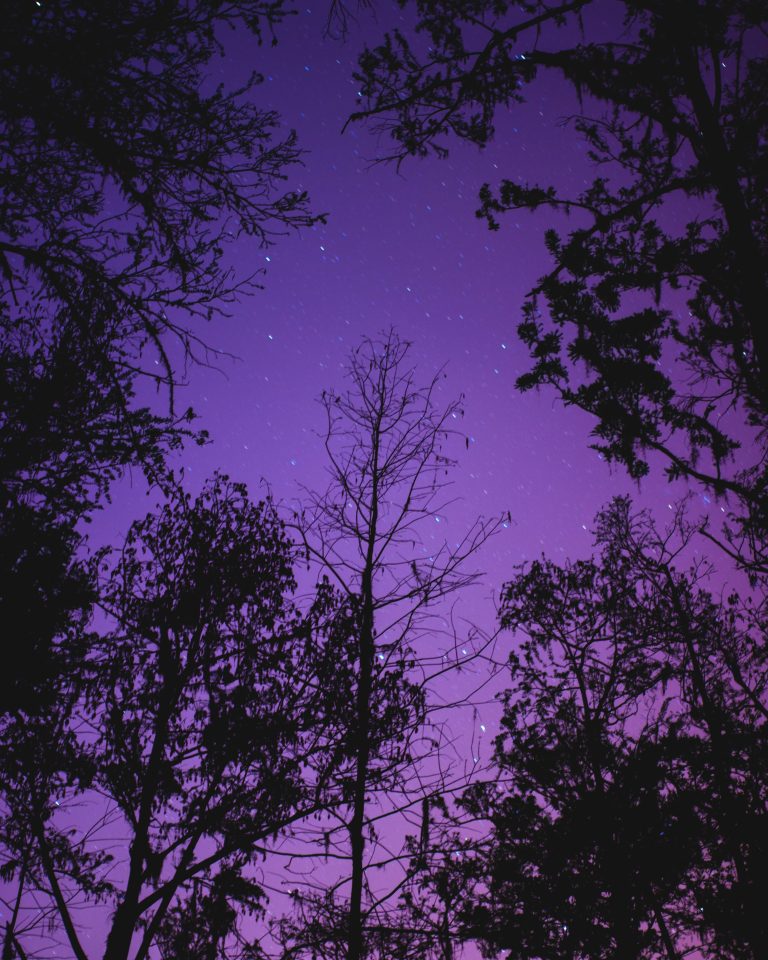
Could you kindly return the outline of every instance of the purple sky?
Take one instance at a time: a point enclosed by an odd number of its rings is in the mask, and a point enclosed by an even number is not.
[[[612,473],[588,447],[591,418],[558,406],[552,393],[518,395],[513,382],[528,364],[515,332],[524,295],[548,266],[542,233],[553,224],[550,214],[507,216],[496,234],[473,216],[481,183],[511,176],[557,184],[576,194],[591,174],[578,142],[560,121],[574,106],[555,82],[537,82],[529,102],[501,120],[495,142],[485,151],[454,143],[448,160],[410,161],[400,169],[369,162],[387,147],[361,127],[340,131],[355,103],[354,62],[365,39],[376,40],[386,27],[364,14],[345,44],[323,39],[325,3],[287,22],[277,47],[257,49],[247,36],[231,37],[219,79],[235,83],[255,67],[267,76],[257,95],[261,105],[276,109],[307,151],[306,164],[294,183],[310,191],[314,210],[328,212],[328,225],[283,239],[266,251],[245,240],[232,247],[233,264],[243,274],[263,267],[264,290],[233,307],[231,316],[203,332],[208,342],[240,359],[220,359],[217,370],[194,368],[179,405],[193,404],[214,441],[203,449],[190,449],[180,458],[193,487],[218,468],[256,489],[264,477],[279,501],[299,497],[298,483],[323,488],[322,411],[316,400],[323,389],[342,386],[345,359],[362,338],[392,326],[414,344],[412,356],[425,382],[445,364],[444,401],[465,393],[465,418],[460,427],[470,439],[469,450],[458,442],[454,493],[460,498],[434,536],[460,537],[477,515],[492,516],[509,511],[514,523],[485,546],[478,563],[488,574],[463,604],[462,615],[489,629],[494,620],[492,600],[518,563],[545,553],[557,561],[589,555],[593,514],[614,494],[630,492],[662,520],[675,494],[658,469],[639,492],[619,468]],[[143,510],[147,501],[124,495],[105,523],[121,530],[127,515]]]
[[[281,30],[279,46],[258,48],[246,34],[226,38],[228,54],[213,81],[235,84],[257,67],[267,78],[255,94],[262,106],[278,110],[287,129],[295,128],[307,157],[293,184],[309,191],[315,211],[328,212],[328,225],[281,238],[267,250],[246,239],[232,245],[232,261],[241,276],[262,268],[264,289],[245,299],[203,333],[209,343],[237,358],[220,357],[215,369],[193,368],[178,406],[194,405],[213,442],[202,449],[191,447],[179,458],[193,489],[218,468],[247,483],[255,496],[263,478],[279,502],[300,498],[299,485],[324,489],[323,413],[317,400],[323,389],[342,387],[346,358],[361,339],[393,326],[413,344],[412,358],[425,383],[444,365],[443,401],[465,394],[465,417],[458,427],[471,441],[456,440],[453,494],[458,498],[434,532],[435,541],[459,539],[477,518],[511,513],[512,523],[484,546],[476,564],[486,575],[461,601],[460,616],[488,630],[495,624],[493,599],[519,563],[545,554],[557,561],[590,555],[593,516],[612,496],[627,492],[664,522],[674,498],[686,492],[683,482],[671,487],[658,468],[639,490],[621,468],[610,469],[588,445],[593,418],[561,406],[551,392],[518,394],[514,379],[529,366],[527,354],[515,335],[524,295],[549,266],[542,235],[552,225],[568,229],[574,222],[545,213],[506,216],[498,233],[473,216],[481,183],[511,176],[557,185],[575,195],[593,175],[577,137],[561,122],[577,106],[562,85],[548,77],[531,88],[531,100],[499,120],[497,137],[485,151],[455,141],[448,159],[410,160],[400,168],[371,162],[390,146],[360,125],[341,131],[356,102],[355,63],[365,41],[376,42],[387,27],[364,12],[345,43],[323,38],[326,4],[303,10]],[[112,518],[115,533],[125,526],[125,511],[144,512],[147,500],[127,497]],[[698,490],[698,506],[707,509]]]
[[[256,66],[267,78],[257,93],[261,104],[277,110],[308,152],[296,182],[311,193],[314,210],[328,212],[328,225],[281,239],[269,250],[241,240],[232,249],[233,264],[242,274],[263,267],[264,290],[232,307],[231,319],[219,320],[203,334],[211,344],[238,357],[218,361],[218,370],[194,369],[179,404],[193,404],[214,441],[205,450],[189,450],[182,459],[193,480],[221,467],[254,487],[263,476],[279,500],[298,496],[297,483],[322,487],[322,446],[315,432],[323,424],[316,399],[324,388],[341,386],[346,356],[362,337],[393,326],[414,344],[412,355],[425,381],[446,364],[445,401],[464,392],[466,414],[461,428],[471,439],[468,451],[457,444],[456,503],[448,518],[451,530],[463,531],[474,516],[511,512],[514,524],[485,549],[481,564],[488,573],[486,594],[508,578],[514,564],[545,552],[557,559],[589,552],[592,515],[613,494],[638,491],[618,468],[613,472],[587,447],[592,420],[574,410],[564,410],[550,393],[518,395],[514,378],[527,368],[527,357],[515,334],[524,295],[548,266],[542,232],[553,223],[551,214],[508,216],[496,234],[473,216],[481,183],[512,175],[579,190],[591,173],[577,140],[560,122],[573,106],[555,82],[536,83],[529,102],[501,120],[495,142],[485,152],[455,142],[448,160],[408,161],[401,169],[369,162],[387,146],[361,127],[340,131],[355,102],[354,63],[365,39],[376,40],[385,28],[364,14],[345,44],[322,38],[325,8],[305,9],[282,29],[278,47],[257,49],[245,35],[231,38],[221,74],[232,83]],[[658,470],[637,497],[638,503],[664,510],[673,493]],[[480,604],[475,615],[487,622],[488,605]]]
[[[549,214],[506,216],[498,233],[474,217],[480,184],[510,175],[558,185],[575,194],[593,174],[579,141],[561,121],[578,106],[561,84],[546,77],[532,88],[530,101],[499,120],[497,137],[485,151],[454,141],[448,159],[410,160],[400,168],[371,162],[390,147],[360,125],[341,131],[357,100],[353,74],[359,50],[382,37],[387,25],[364,12],[345,43],[322,38],[327,6],[303,10],[281,30],[279,46],[257,50],[246,35],[231,37],[219,80],[240,81],[256,66],[267,78],[256,94],[261,104],[279,111],[287,128],[295,128],[308,155],[295,183],[310,192],[315,210],[328,213],[328,225],[281,239],[269,250],[242,240],[233,247],[233,262],[242,274],[262,266],[264,289],[233,308],[231,318],[211,326],[208,341],[240,359],[220,359],[219,371],[192,369],[189,389],[180,402],[193,404],[214,441],[202,450],[192,448],[182,457],[194,486],[217,467],[248,483],[253,492],[264,477],[279,501],[300,497],[299,484],[324,489],[323,414],[317,399],[323,389],[342,386],[346,357],[364,335],[373,336],[392,325],[413,344],[412,357],[425,382],[445,364],[444,401],[465,393],[465,418],[459,426],[471,443],[456,442],[455,503],[433,536],[458,540],[479,514],[488,517],[510,512],[513,523],[486,544],[477,562],[487,575],[463,600],[461,615],[488,630],[494,623],[493,598],[518,563],[545,553],[557,561],[589,555],[593,514],[614,495],[629,492],[663,521],[675,496],[686,492],[683,483],[672,489],[658,468],[639,492],[620,467],[611,471],[588,446],[593,420],[576,410],[564,410],[551,392],[521,395],[514,388],[515,377],[528,368],[527,354],[515,335],[523,297],[550,264],[542,241],[545,228],[570,223]]]

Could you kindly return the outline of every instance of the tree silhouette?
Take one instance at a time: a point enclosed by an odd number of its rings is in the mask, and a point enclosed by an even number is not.
[[[295,552],[270,501],[250,503],[244,487],[217,475],[194,501],[177,490],[163,509],[134,524],[121,551],[96,558],[103,629],[93,630],[85,616],[57,640],[68,652],[52,682],[54,694],[44,714],[14,713],[0,727],[4,781],[2,834],[6,888],[15,883],[17,905],[5,933],[5,955],[12,959],[65,949],[80,960],[94,955],[89,934],[109,907],[105,960],[142,960],[150,954],[216,960],[242,950],[261,955],[247,917],[260,916],[264,895],[257,864],[294,823],[328,805],[332,775],[343,753],[345,732],[335,708],[350,695],[353,648],[349,646],[350,611],[322,580],[308,611],[302,615],[287,597],[295,586],[292,570]]]
[[[79,539],[72,531],[103,498],[116,476],[131,465],[143,469],[153,481],[161,477],[164,455],[191,435],[192,411],[176,411],[173,392],[190,359],[206,359],[199,327],[241,292],[254,288],[256,277],[235,277],[226,262],[226,245],[246,235],[267,243],[278,232],[313,222],[305,195],[285,190],[284,179],[301,157],[294,136],[278,137],[276,114],[253,103],[260,78],[255,74],[241,90],[207,89],[203,71],[219,53],[221,28],[241,26],[260,38],[272,34],[284,14],[280,3],[155,3],[137,0],[115,5],[53,1],[14,5],[4,12],[0,51],[0,346],[3,386],[0,392],[0,504],[4,517],[1,550],[8,616],[29,624],[30,666],[48,670],[52,636],[37,611],[24,608],[30,589],[51,601],[64,594]],[[37,701],[34,672],[0,688],[1,710],[24,695],[28,708]],[[32,541],[48,559],[29,584],[20,580],[30,572],[22,553]],[[145,405],[150,383],[168,391],[168,406],[151,409]]]
[[[754,574],[767,572],[768,508],[765,439],[768,410],[768,334],[764,320],[766,297],[766,96],[768,60],[762,53],[767,14],[761,5],[721,0],[646,0],[609,5],[590,0],[546,4],[538,0],[514,4],[415,1],[416,32],[429,38],[427,50],[398,30],[360,57],[358,75],[363,104],[351,118],[367,120],[392,135],[394,159],[445,152],[449,134],[482,146],[493,137],[496,112],[521,102],[542,72],[556,73],[578,97],[581,112],[570,119],[599,175],[577,196],[511,175],[496,187],[482,187],[478,215],[498,230],[501,213],[542,208],[575,216],[578,225],[564,237],[549,229],[545,242],[555,265],[530,294],[518,332],[534,364],[516,383],[523,390],[545,385],[597,418],[595,448],[639,478],[647,473],[649,452],[662,455],[670,475],[691,478],[711,494],[728,497],[733,509],[723,547]]]
[[[114,9],[56,1],[10,9],[4,21],[0,123],[3,156],[0,244],[3,326],[12,356],[43,382],[58,376],[64,350],[73,366],[83,357],[75,381],[90,396],[72,397],[89,421],[81,425],[76,449],[86,448],[82,432],[92,425],[94,469],[123,463],[129,454],[139,463],[147,425],[129,416],[131,383],[139,374],[167,387],[172,399],[176,376],[168,334],[177,337],[188,359],[202,343],[189,321],[209,318],[240,291],[254,287],[255,277],[234,277],[224,258],[227,245],[243,235],[268,242],[275,232],[314,222],[304,194],[281,190],[287,171],[301,159],[294,135],[276,140],[277,115],[254,105],[252,95],[261,78],[255,73],[242,90],[204,90],[201,71],[221,51],[215,31],[239,25],[260,36],[283,20],[282,5],[256,2],[157,5],[136,0]],[[72,410],[61,402],[49,416],[51,423],[31,425],[52,434],[51,449],[33,448],[45,469],[48,457],[60,456],[59,444],[71,439]],[[145,350],[153,345],[158,364],[153,366]],[[104,433],[117,449],[106,449]],[[28,476],[38,463],[24,464]]]
[[[432,605],[472,583],[477,575],[465,567],[497,524],[479,521],[453,545],[433,533],[447,502],[444,475],[452,463],[442,450],[462,411],[458,402],[437,406],[438,377],[420,387],[408,358],[409,345],[392,331],[375,340],[366,339],[350,358],[347,390],[325,393],[321,399],[326,415],[325,445],[330,484],[323,494],[312,494],[296,521],[310,557],[347,598],[355,614],[354,692],[348,716],[351,760],[338,784],[344,807],[326,838],[327,850],[350,867],[330,892],[301,894],[298,922],[282,924],[286,955],[360,960],[371,956],[408,956],[408,934],[390,914],[391,903],[402,887],[402,879],[383,891],[369,884],[371,870],[408,861],[408,850],[391,849],[382,822],[393,813],[420,809],[425,797],[447,788],[447,771],[436,761],[430,771],[420,761],[424,752],[435,755],[434,737],[423,743],[428,707],[424,689],[429,678],[448,669],[437,645],[442,631]],[[349,883],[349,900],[338,897],[340,886]]]
[[[669,531],[659,533],[646,514],[633,515],[627,499],[617,499],[597,517],[597,557],[560,566],[543,559],[523,568],[504,590],[501,623],[519,638],[509,658],[510,684],[503,697],[502,731],[494,746],[498,777],[472,785],[462,798],[462,819],[491,823],[489,835],[467,840],[447,829],[432,853],[455,886],[469,891],[455,914],[456,938],[481,940],[491,957],[500,949],[511,958],[603,958],[680,960],[694,948],[703,958],[758,958],[767,934],[763,907],[768,799],[765,757],[767,668],[763,637],[731,603],[720,605],[700,587],[704,569],[679,572],[675,565],[695,529],[679,514]]]

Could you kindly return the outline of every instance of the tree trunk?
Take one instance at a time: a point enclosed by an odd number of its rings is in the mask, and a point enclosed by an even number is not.
[[[357,735],[356,766],[352,816],[349,829],[352,865],[347,960],[362,960],[364,952],[362,897],[363,892],[365,843],[364,828],[366,797],[370,757],[370,712],[375,644],[373,580],[378,519],[378,464],[379,440],[378,425],[374,428],[372,440],[372,475],[371,504],[367,547],[361,582],[361,616],[359,640],[359,676],[356,709]]]
[[[349,829],[352,861],[350,904],[349,911],[348,960],[363,960],[363,932],[362,901],[365,845],[364,828],[366,793],[370,755],[370,701],[372,682],[373,654],[373,627],[372,602],[364,597],[363,612],[361,618],[359,676],[356,713],[357,735],[356,766],[352,816]]]

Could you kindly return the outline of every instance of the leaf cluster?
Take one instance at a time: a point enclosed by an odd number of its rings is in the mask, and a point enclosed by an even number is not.
[[[134,524],[117,556],[101,555],[98,596],[105,624],[96,632],[87,620],[59,641],[67,654],[56,677],[56,699],[37,720],[18,712],[2,726],[5,813],[2,839],[20,886],[45,910],[54,905],[74,951],[79,956],[73,906],[107,900],[115,907],[106,950],[110,957],[127,957],[133,936],[139,936],[141,957],[156,943],[166,950],[185,942],[191,956],[212,957],[237,939],[245,908],[258,912],[263,896],[255,871],[273,839],[328,802],[331,777],[343,755],[345,730],[337,706],[347,700],[351,677],[344,667],[349,615],[327,584],[320,583],[315,600],[304,614],[291,603],[294,551],[270,502],[251,503],[243,487],[218,474],[195,499],[181,492],[157,512]],[[68,827],[67,810],[89,810],[96,826],[84,830],[82,814]],[[109,851],[108,833],[123,838],[122,855]]]
[[[623,464],[634,478],[646,475],[652,457],[666,462],[668,476],[693,479],[710,495],[730,500],[731,521],[721,545],[754,575],[764,573],[766,528],[766,433],[768,346],[764,321],[766,295],[766,150],[768,60],[764,55],[765,9],[750,2],[627,2],[610,6],[591,0],[553,4],[473,2],[412,4],[417,23],[412,36],[397,32],[361,55],[358,77],[364,103],[351,117],[383,127],[395,144],[392,158],[446,153],[445,138],[452,135],[483,146],[493,135],[497,113],[513,109],[544,74],[556,74],[579,109],[567,120],[597,172],[581,192],[530,182],[512,170],[498,185],[482,187],[477,215],[499,230],[502,215],[523,210],[575,217],[576,225],[565,234],[549,228],[546,243],[554,265],[530,293],[518,331],[533,364],[516,382],[521,391],[543,386],[596,417],[595,447],[605,459]]]
[[[758,958],[765,933],[759,890],[763,889],[768,798],[765,762],[767,666],[762,616],[733,597],[718,603],[700,584],[705,572],[700,566],[681,573],[676,562],[694,533],[681,512],[667,532],[658,531],[647,514],[633,514],[627,499],[617,499],[596,518],[597,557],[561,565],[543,559],[521,569],[504,591],[500,613],[503,626],[514,633],[500,732],[495,743],[496,778],[472,785],[441,826],[431,857],[454,851],[446,866],[465,893],[452,921],[459,940],[479,939],[490,957],[502,949],[513,958],[679,958],[693,948],[703,957]],[[422,877],[423,897],[435,897],[435,881]]]

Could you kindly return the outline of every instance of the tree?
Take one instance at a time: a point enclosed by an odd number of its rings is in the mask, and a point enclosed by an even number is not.
[[[132,374],[114,365],[114,323],[102,312],[88,314],[89,328],[65,321],[55,332],[38,329],[33,322],[6,326],[2,343],[3,389],[0,393],[0,571],[3,585],[0,607],[3,622],[22,625],[14,671],[6,671],[0,684],[0,712],[17,709],[44,710],[49,702],[45,691],[64,651],[55,640],[67,632],[67,621],[93,602],[90,578],[82,562],[84,535],[80,525],[103,498],[122,469],[139,463],[154,478],[162,475],[164,455],[192,436],[188,426],[169,417],[153,415],[148,409],[133,406]]]
[[[426,531],[445,521],[446,493],[443,477],[452,463],[442,449],[462,411],[457,401],[440,408],[436,400],[440,375],[420,387],[408,359],[409,345],[391,331],[376,340],[366,339],[350,358],[347,391],[323,393],[322,403],[326,416],[325,444],[330,483],[324,494],[313,494],[295,520],[311,561],[343,593],[355,614],[354,692],[349,719],[349,764],[337,782],[344,807],[326,835],[326,850],[350,866],[330,894],[300,896],[300,921],[282,925],[288,956],[307,955],[357,960],[377,954],[406,956],[407,935],[386,913],[402,882],[383,892],[372,887],[368,878],[373,869],[407,860],[407,853],[388,848],[382,836],[382,821],[393,812],[420,811],[425,796],[445,790],[447,771],[422,765],[421,749],[434,754],[436,742],[420,743],[429,708],[424,689],[429,678],[447,670],[443,650],[435,647],[441,632],[435,604],[474,582],[476,575],[465,567],[497,524],[480,520],[452,545]],[[349,898],[343,903],[336,894],[342,884],[349,882]]]
[[[463,817],[492,823],[479,842],[463,842],[448,830],[434,852],[460,851],[449,871],[470,890],[455,926],[457,938],[482,940],[491,955],[502,948],[518,960],[683,958],[694,946],[702,957],[758,958],[766,935],[763,905],[768,799],[765,758],[767,665],[762,635],[734,612],[733,603],[719,604],[702,589],[703,568],[681,573],[675,563],[694,533],[681,514],[665,534],[657,531],[647,514],[633,515],[628,500],[619,498],[597,516],[597,557],[560,566],[543,559],[523,568],[504,589],[501,622],[519,638],[509,658],[510,684],[503,697],[502,732],[495,743],[496,778],[472,785],[462,798]]]
[[[716,955],[759,957],[768,932],[760,892],[768,882],[766,855],[768,848],[768,771],[765,764],[768,709],[765,602],[756,605],[734,593],[718,604],[699,584],[710,572],[703,560],[695,564],[688,575],[679,570],[679,557],[689,546],[696,530],[681,510],[667,533],[659,532],[647,513],[632,517],[627,501],[622,500],[601,518],[597,532],[609,562],[628,562],[642,585],[641,598],[646,602],[637,604],[637,621],[649,651],[663,658],[682,696],[688,732],[705,745],[698,763],[689,767],[692,779],[700,785],[710,862],[699,879],[699,909],[710,926]]]
[[[720,0],[626,0],[619,5],[587,0],[549,4],[536,0],[518,3],[415,1],[416,35],[427,35],[428,49],[397,30],[360,57],[357,79],[363,102],[351,119],[372,122],[392,135],[394,159],[446,152],[450,134],[482,146],[493,137],[496,112],[521,102],[542,72],[556,72],[579,99],[580,113],[569,120],[599,170],[596,179],[577,196],[512,175],[495,187],[483,186],[477,213],[495,230],[506,211],[543,209],[575,215],[577,226],[565,237],[550,229],[545,240],[555,265],[530,293],[518,331],[534,365],[516,381],[521,391],[544,385],[554,389],[566,405],[576,405],[597,417],[595,448],[639,479],[649,471],[648,454],[660,454],[670,477],[684,476],[701,485],[706,494],[730,499],[731,517],[722,546],[755,576],[767,572],[768,507],[765,440],[768,423],[768,334],[764,320],[766,297],[766,150],[768,59],[762,54],[767,12],[761,4]]]
[[[75,533],[123,470],[138,466],[153,481],[162,477],[164,455],[191,437],[192,410],[177,412],[174,392],[189,360],[206,358],[199,324],[221,311],[240,292],[255,288],[255,277],[234,277],[226,261],[226,245],[247,235],[268,244],[278,232],[314,222],[306,196],[282,185],[301,155],[293,134],[281,139],[276,133],[278,116],[253,102],[261,78],[255,73],[239,91],[209,85],[204,73],[221,51],[221,29],[239,27],[270,36],[286,15],[280,2],[192,3],[131,0],[117,4],[50,0],[11,5],[3,14],[0,60],[0,355],[3,381],[0,400],[0,503],[4,519],[0,552],[8,616],[31,625],[29,665],[48,670],[53,638],[38,611],[24,606],[31,590],[49,602],[64,592],[80,539]],[[39,700],[34,669],[0,690],[2,709],[24,697],[27,708]],[[24,543],[34,541],[50,561],[25,584]],[[150,410],[145,399],[151,384],[168,391],[168,406]]]
[[[240,25],[262,39],[263,30],[271,33],[286,15],[281,5],[244,0],[234,4],[169,3],[164,5],[132,0],[116,8],[58,0],[13,7],[4,19],[0,113],[3,156],[0,253],[5,349],[37,375],[56,373],[61,352],[70,349],[69,364],[85,351],[76,382],[91,395],[77,399],[84,413],[94,413],[92,462],[108,468],[130,456],[141,461],[139,443],[145,434],[130,417],[130,387],[138,374],[167,387],[172,396],[177,377],[169,335],[178,338],[185,357],[192,358],[201,341],[189,321],[210,318],[240,290],[253,289],[255,277],[234,277],[225,262],[226,245],[241,236],[253,236],[266,244],[277,231],[314,223],[305,194],[279,190],[290,168],[301,160],[295,136],[275,139],[278,116],[252,102],[261,77],[255,73],[241,90],[205,89],[204,70],[221,50],[216,31]],[[23,478],[46,470],[71,432],[67,419],[45,426],[54,435],[51,449],[41,450],[39,439],[30,462],[16,466]],[[107,449],[99,430],[105,424],[117,450]],[[158,366],[147,365],[146,345],[155,347]],[[57,411],[60,419],[72,415],[66,407]],[[84,403],[103,405],[91,411]]]
[[[195,500],[177,490],[166,506],[133,525],[120,552],[98,558],[104,628],[95,632],[86,616],[58,641],[79,651],[55,677],[55,695],[44,716],[19,712],[0,727],[4,784],[2,835],[5,885],[15,881],[17,905],[5,933],[5,957],[53,955],[62,945],[79,960],[93,955],[85,932],[107,926],[105,960],[142,960],[151,954],[212,960],[237,955],[261,956],[246,919],[261,912],[264,897],[257,866],[274,840],[311,812],[324,808],[345,732],[335,713],[351,687],[350,612],[324,581],[304,615],[292,603],[294,549],[270,501],[249,502],[244,487],[218,474]],[[94,922],[99,903],[109,905],[112,918]]]

